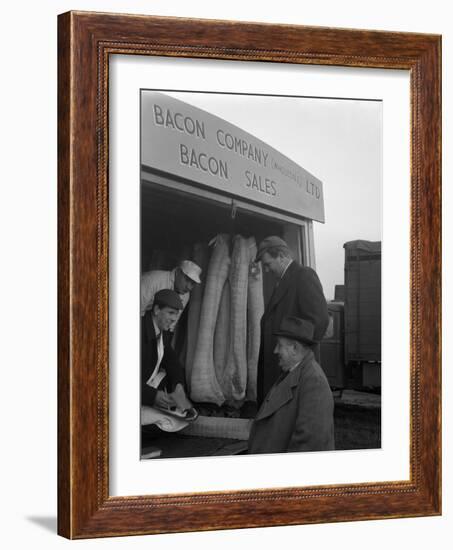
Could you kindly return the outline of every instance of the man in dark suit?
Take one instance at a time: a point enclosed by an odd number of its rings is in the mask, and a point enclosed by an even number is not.
[[[319,342],[323,337],[328,325],[328,313],[327,304],[320,281],[315,271],[311,268],[302,266],[293,260],[287,243],[282,239],[276,236],[266,237],[259,245],[256,260],[261,261],[263,270],[274,274],[278,280],[272,295],[265,309],[261,322],[261,340],[257,380],[257,387],[258,405],[260,405],[280,373],[277,359],[273,353],[276,342],[274,334],[279,328],[283,318],[287,316],[293,316],[310,320],[314,326],[315,355],[319,360]]]
[[[267,395],[256,416],[251,428],[248,446],[248,454],[305,451],[334,450],[334,423],[333,414],[334,406],[332,394],[324,372],[316,361],[310,348],[314,343],[314,326],[310,321],[293,317],[285,317],[281,323],[280,330],[275,333],[277,341],[274,352],[277,356],[281,374]]]
[[[183,305],[178,295],[174,290],[165,289],[159,291],[155,294],[152,308],[141,319],[142,326],[141,357],[141,405],[163,409],[175,407],[183,410],[188,409],[192,406],[185,393],[184,386],[185,377],[183,368],[180,364],[175,353],[170,344],[171,335],[168,331],[175,321]]]

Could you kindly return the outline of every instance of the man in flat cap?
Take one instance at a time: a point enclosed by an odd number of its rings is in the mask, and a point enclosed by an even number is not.
[[[256,416],[251,428],[248,446],[249,454],[306,451],[334,450],[334,421],[333,417],[334,405],[332,394],[326,376],[314,357],[311,347],[314,343],[314,326],[311,321],[294,317],[287,317],[282,320],[280,328],[275,334],[277,342],[274,350],[281,370],[280,375],[267,395]]]
[[[258,366],[257,385],[258,405],[260,405],[280,373],[277,359],[273,352],[276,342],[274,334],[279,328],[283,318],[287,316],[293,316],[310,320],[314,327],[315,355],[319,360],[319,342],[324,335],[328,325],[328,313],[327,304],[320,281],[315,271],[309,267],[302,266],[292,259],[292,255],[286,242],[278,236],[270,236],[261,241],[258,247],[256,261],[261,261],[264,272],[272,272],[277,279],[276,286],[263,314],[261,321],[261,342]]]
[[[141,402],[142,406],[154,407],[162,409],[177,408],[183,411],[193,407],[186,395],[184,387],[185,376],[183,368],[180,364],[177,357],[168,340],[169,330],[174,323],[183,307],[180,297],[174,290],[164,289],[155,293],[153,307],[142,317],[141,336]]]
[[[197,264],[189,260],[183,260],[177,267],[170,271],[158,270],[152,270],[141,275],[141,316],[143,317],[147,311],[152,308],[156,292],[163,289],[170,289],[177,292],[182,303],[182,307],[170,329],[173,330],[176,323],[179,317],[189,300],[191,292],[195,284],[201,284],[200,274],[202,270]]]

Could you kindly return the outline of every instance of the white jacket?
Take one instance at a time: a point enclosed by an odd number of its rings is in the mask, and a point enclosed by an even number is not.
[[[141,316],[144,316],[146,311],[152,308],[155,294],[160,290],[165,289],[169,289],[174,290],[175,274],[176,269],[171,271],[155,270],[144,273],[141,276],[141,302],[140,306],[141,312]],[[190,292],[183,294],[179,294],[184,309],[190,298]],[[178,316],[179,317],[183,310],[182,309]]]

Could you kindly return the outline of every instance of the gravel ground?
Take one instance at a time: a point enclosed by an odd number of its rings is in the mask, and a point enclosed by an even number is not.
[[[335,398],[335,411],[334,415],[335,427],[335,442],[337,450],[358,449],[372,449],[381,447],[381,416],[380,395],[370,394],[363,392],[349,391],[345,391],[342,395]]]

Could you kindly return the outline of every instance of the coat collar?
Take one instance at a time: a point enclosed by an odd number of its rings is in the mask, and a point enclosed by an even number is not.
[[[293,260],[286,270],[283,276],[278,283],[274,291],[266,308],[265,312],[269,311],[281,300],[288,290],[290,286],[291,281],[297,269],[298,264]]]
[[[147,341],[151,341],[156,340],[156,332],[153,319],[152,313],[151,311],[147,311],[143,319],[144,319],[144,325],[146,337]]]
[[[314,356],[312,351],[309,351],[301,363],[286,375],[282,380],[278,380],[272,387],[264,401],[255,418],[255,420],[260,420],[273,414],[287,403],[293,399],[294,395],[293,389],[299,385],[300,378],[305,366],[312,361]]]

